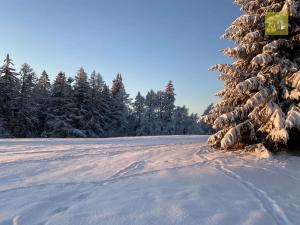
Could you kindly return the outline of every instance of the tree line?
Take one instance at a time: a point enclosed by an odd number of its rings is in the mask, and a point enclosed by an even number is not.
[[[199,123],[197,114],[189,114],[189,110],[185,107],[175,106],[175,94],[173,84],[169,81],[164,91],[150,91],[144,96],[139,92],[133,101],[126,92],[120,73],[113,81],[111,88],[105,83],[100,73],[93,71],[89,77],[82,67],[77,72],[75,79],[66,76],[64,72],[59,72],[52,85],[45,70],[38,78],[32,68],[26,63],[22,65],[18,74],[11,59],[8,54],[0,71],[0,137],[103,137],[126,136],[159,135],[204,134],[203,124]]]

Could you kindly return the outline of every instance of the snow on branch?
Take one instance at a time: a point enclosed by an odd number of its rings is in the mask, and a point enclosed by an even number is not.
[[[217,64],[213,65],[209,70],[211,71],[214,70],[218,70],[222,73],[229,74],[233,71],[236,70],[235,66],[230,64]]]
[[[251,43],[255,41],[259,41],[263,40],[263,36],[264,37],[262,33],[263,32],[259,30],[255,30],[257,31],[251,32],[246,35],[245,36],[242,41],[245,43],[245,42],[250,43]]]
[[[220,128],[227,124],[231,124],[239,120],[243,120],[248,117],[247,116],[249,112],[249,110],[243,107],[238,107],[238,108],[234,110],[231,112],[223,114],[217,118],[214,122],[214,127],[216,128]]]
[[[216,147],[220,147],[220,143],[225,134],[226,134],[227,130],[228,129],[224,129],[219,131],[213,135],[209,137],[208,142],[211,145]]]
[[[254,27],[261,29],[263,29],[263,25],[262,27],[261,25],[264,17],[260,15],[256,14],[257,15],[243,15],[236,19],[225,32],[223,36],[222,34],[222,38],[225,38],[233,40],[236,42],[241,42],[241,41],[246,34],[251,32],[251,28]]]
[[[235,108],[235,107],[226,106],[224,107],[216,107],[214,106],[210,112],[210,113],[214,114],[218,114],[219,115],[233,111]]]
[[[226,56],[235,58],[235,59],[239,58],[243,58],[247,56],[247,52],[245,48],[241,47],[235,47],[233,48],[227,48],[223,50],[223,54]]]
[[[213,123],[218,116],[216,113],[212,114],[214,113],[207,115],[201,117],[200,121],[206,123],[213,124]]]
[[[266,122],[269,121],[270,118],[276,110],[280,109],[280,108],[277,104],[272,101],[269,101],[269,102],[265,104],[261,104],[255,107],[248,117],[253,121],[255,122],[255,124],[261,125],[265,125]]]
[[[295,73],[288,79],[288,82],[292,88],[295,88],[300,89],[300,71]]]
[[[289,99],[293,100],[297,100],[297,102],[300,98],[300,90],[296,89],[292,90],[289,96]]]
[[[293,106],[289,111],[287,115],[286,122],[285,121],[286,125],[286,128],[289,129],[296,128],[300,129],[300,111],[299,107],[295,106]]]
[[[280,108],[277,108],[269,120],[264,126],[259,129],[261,132],[268,133],[267,139],[275,143],[287,143],[287,142],[289,139],[289,135],[285,127],[285,115]]]
[[[299,69],[299,65],[298,67],[297,63],[290,61],[292,60],[287,59],[283,59],[276,57],[274,61],[275,61],[275,64],[269,66],[265,68],[264,67],[264,72],[266,72],[270,73],[274,75],[277,75],[281,77],[285,77],[290,75],[292,72],[292,74],[298,71]]]
[[[237,78],[241,78],[250,77],[251,74],[248,73],[239,69],[236,65],[226,64],[216,64],[209,68],[210,71],[215,70],[217,70],[221,72],[222,73],[218,76],[218,80],[224,80],[222,81],[229,80],[234,80]]]
[[[250,108],[253,107],[257,106],[257,105],[265,103],[268,100],[274,97],[277,93],[275,89],[273,88],[266,87],[255,94],[249,99],[248,99],[246,103],[246,107]]]
[[[223,90],[222,90],[216,93],[215,95],[221,97],[223,97],[226,93],[226,92],[229,90],[225,89]]]
[[[260,54],[253,58],[251,62],[252,65],[258,67],[256,66],[260,66],[263,67],[268,65],[273,62],[273,57],[267,54],[263,53],[261,54]]]
[[[232,23],[230,27],[248,27],[257,25],[263,17],[263,16],[257,14],[255,15],[251,15],[245,14],[247,15],[243,15],[238,18]]]
[[[266,81],[265,77],[263,75],[259,74],[258,76],[254,77],[252,77],[240,83],[236,86],[236,90],[240,92],[248,92],[256,90],[258,90],[262,89],[264,84]]]
[[[294,46],[294,44],[288,40],[280,39],[278,40],[272,41],[272,42],[268,44],[263,47],[263,52],[266,53],[272,53],[281,49],[281,48],[285,48],[288,49],[293,50]]]
[[[287,77],[292,74],[298,71],[299,70],[299,66],[294,62],[289,59],[284,59],[276,57],[275,61],[276,63],[276,65],[271,66],[268,68],[271,73],[275,75],[278,75],[284,78],[285,77]]]
[[[243,136],[248,135],[250,141],[251,140],[255,140],[255,138],[256,138],[253,124],[248,120],[230,129],[225,135],[221,141],[221,148],[226,149],[228,149],[232,147],[238,143],[241,139]]]
[[[241,10],[248,13],[249,14],[261,14],[267,12],[275,12],[279,11],[282,7],[282,3],[278,3],[275,1],[271,2],[273,1],[257,0],[249,0],[245,2],[244,1],[242,6],[241,4]]]

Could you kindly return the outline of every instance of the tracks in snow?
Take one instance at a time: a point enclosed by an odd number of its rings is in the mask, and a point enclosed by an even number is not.
[[[190,168],[199,168],[203,166],[210,166],[234,181],[234,183],[241,185],[243,189],[253,195],[258,203],[262,210],[266,212],[277,225],[292,225],[284,212],[276,202],[264,191],[235,172],[231,170],[225,165],[225,161],[230,158],[226,155],[220,154],[218,158],[209,158],[209,153],[202,150],[196,152],[199,148],[199,144],[176,144],[176,150],[173,145],[167,145],[162,144],[154,146],[146,145],[127,145],[123,147],[117,146],[110,146],[106,148],[100,149],[92,147],[89,150],[84,148],[75,150],[71,148],[59,151],[55,150],[47,152],[55,154],[59,157],[53,158],[45,157],[24,159],[14,162],[0,163],[0,168],[8,168],[16,163],[22,163],[26,164],[37,163],[45,164],[51,162],[61,162],[70,161],[82,158],[93,159],[97,157],[113,158],[120,157],[124,154],[140,152],[148,157],[142,157],[138,154],[132,154],[136,158],[129,158],[130,162],[126,157],[121,157],[122,163],[122,168],[118,164],[113,171],[102,180],[87,182],[84,180],[77,182],[57,183],[52,183],[34,184],[30,186],[17,187],[8,189],[0,190],[0,194],[6,195],[8,192],[28,189],[28,191],[38,192],[45,188],[51,187],[64,189],[64,188],[74,186],[74,190],[78,189],[75,198],[70,200],[72,204],[68,205],[62,204],[53,211],[50,216],[58,216],[91,196],[97,192],[101,186],[108,185],[121,181],[125,181],[139,177],[145,178],[149,175],[158,174],[162,172],[175,172],[181,169]],[[152,160],[152,156],[163,152],[161,163],[165,168],[158,168],[147,170],[146,163]],[[179,148],[182,150],[188,150],[188,155],[184,157],[179,157],[171,151],[180,151]],[[163,165],[163,161],[169,157],[174,158],[174,163]],[[31,151],[25,153],[35,155],[36,153]],[[183,159],[185,163],[176,163]],[[190,153],[197,155],[197,157],[193,157]],[[123,160],[128,160],[125,164]]]
[[[37,184],[26,186],[22,186],[8,189],[0,190],[0,194],[18,190],[21,190],[33,188],[45,188],[48,186],[57,186],[63,188],[67,186],[71,186],[78,185],[78,186],[85,185],[91,185],[100,186],[109,184],[132,178],[139,177],[156,174],[158,173],[165,172],[171,172],[175,170],[180,170],[180,169],[196,167],[203,166],[207,165],[210,162],[196,162],[191,164],[180,166],[160,169],[148,171],[134,173],[135,170],[131,169],[134,168],[138,171],[137,167],[142,168],[136,165],[140,165],[141,162],[135,162],[115,174],[107,179],[102,180],[98,181],[82,182],[71,182],[49,183]],[[131,165],[135,164],[135,166]]]
[[[270,197],[267,193],[256,186],[252,183],[248,181],[243,179],[241,176],[225,167],[223,162],[219,159],[211,159],[203,155],[199,152],[198,151],[197,155],[204,160],[205,160],[209,163],[207,164],[214,166],[216,169],[237,182],[243,185],[248,191],[252,192],[252,193],[260,203],[263,209],[273,218],[277,225],[293,225],[289,220],[287,217],[284,212],[276,202],[275,200]]]
[[[137,161],[139,162],[135,162],[131,164],[125,168],[121,170],[112,176],[111,179],[115,179],[123,177],[129,174],[131,174],[137,171],[144,169],[144,167],[146,163],[145,161]]]

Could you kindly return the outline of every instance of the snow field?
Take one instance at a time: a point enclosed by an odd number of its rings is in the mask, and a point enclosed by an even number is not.
[[[194,225],[240,224],[244,225],[259,224],[297,225],[300,218],[300,163],[297,157],[285,155],[263,158],[253,155],[241,155],[234,153],[215,151],[206,146],[207,136],[165,136],[161,137],[114,138],[104,139],[0,139],[0,225],[76,225],[115,224],[136,225],[167,224]]]

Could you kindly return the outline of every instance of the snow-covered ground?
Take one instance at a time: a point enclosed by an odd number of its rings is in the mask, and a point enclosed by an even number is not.
[[[38,139],[0,140],[0,225],[22,225],[148,225],[152,224],[159,225],[177,224],[186,225],[215,225],[219,224],[234,225],[249,225],[253,224],[270,225],[276,224],[281,225],[300,224],[300,158],[284,155],[264,159],[253,155],[242,156],[235,153],[214,152],[205,144],[207,137],[203,136],[150,137],[105,139]]]

